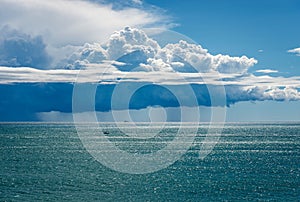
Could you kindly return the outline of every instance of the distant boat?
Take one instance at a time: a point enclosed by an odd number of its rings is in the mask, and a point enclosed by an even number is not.
[[[109,134],[109,131],[105,131],[102,133],[106,134]]]

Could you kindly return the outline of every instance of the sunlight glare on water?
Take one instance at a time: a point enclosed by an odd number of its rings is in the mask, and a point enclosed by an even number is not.
[[[0,199],[8,201],[15,200],[62,200],[67,199],[76,201],[85,200],[90,201],[94,200],[109,201],[120,200],[143,201],[180,201],[189,200],[194,201],[247,200],[268,200],[275,199],[279,201],[298,201],[300,194],[300,124],[294,123],[254,124],[227,124],[219,141],[213,151],[203,160],[199,159],[199,149],[207,131],[207,125],[203,124],[199,126],[197,136],[192,146],[181,158],[168,168],[152,173],[141,175],[133,175],[116,172],[102,165],[91,156],[84,148],[72,124],[32,124],[28,123],[20,124],[10,123],[12,124],[0,124],[0,149],[1,153],[0,186]],[[102,128],[108,131],[107,138],[121,149],[133,153],[149,153],[158,151],[174,138],[179,126],[177,123],[168,123],[156,136],[152,137],[151,133],[156,130],[155,125],[144,127],[142,123],[135,132],[142,132],[149,133],[149,138],[136,138],[125,135],[113,124],[101,124]],[[184,131],[188,131],[194,124],[184,124]],[[96,134],[89,137],[101,142],[101,138]],[[131,127],[124,122],[123,127],[129,129]]]

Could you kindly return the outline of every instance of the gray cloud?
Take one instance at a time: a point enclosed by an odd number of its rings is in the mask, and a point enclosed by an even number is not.
[[[0,65],[6,66],[17,67],[25,66],[39,68],[46,68],[50,63],[51,59],[46,50],[46,46],[41,36],[37,36],[33,37],[29,35],[16,30],[12,29],[8,26],[3,26],[5,27],[0,28]]]

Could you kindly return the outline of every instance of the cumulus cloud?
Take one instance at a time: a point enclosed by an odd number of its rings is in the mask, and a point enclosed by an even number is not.
[[[226,55],[212,55],[205,49],[204,49],[199,45],[194,44],[190,44],[185,41],[181,41],[176,44],[169,44],[164,47],[159,53],[159,57],[162,57],[166,63],[175,62],[182,62],[190,64],[194,68],[199,72],[217,71],[220,73],[246,73],[247,69],[258,62],[253,58],[249,58],[245,56],[239,57],[233,57]],[[179,68],[176,70],[185,72],[189,71],[183,67],[182,69]],[[188,65],[185,65],[190,69],[192,68]]]
[[[0,27],[0,65],[14,67],[26,66],[40,68],[45,68],[50,64],[51,59],[49,55],[46,50],[46,46],[41,36],[33,37],[27,34],[21,32],[17,30],[13,29],[8,26],[5,26],[1,29]]]
[[[78,49],[69,56],[70,57],[65,58],[56,65],[57,68],[70,69],[80,69],[84,68],[85,65],[89,63],[101,63],[108,58],[107,55],[106,51],[103,49],[101,45],[96,43],[92,44],[90,44],[86,43],[83,47],[77,48]]]
[[[226,86],[227,98],[227,104],[229,105],[237,102],[246,101],[263,101],[267,100],[282,101],[293,101],[300,100],[300,92],[298,91],[299,87],[299,85],[297,86],[243,86]]]
[[[290,53],[293,53],[297,55],[298,56],[300,56],[300,48],[295,48],[287,51]]]
[[[220,72],[221,73],[240,73],[242,74],[247,72],[249,67],[250,67],[257,63],[257,59],[256,61],[254,58],[249,58],[245,56],[239,57],[231,57],[227,55],[220,55],[220,54],[216,56],[215,55],[214,60],[216,64],[216,70]]]
[[[116,60],[120,57],[128,53],[130,53],[138,50],[142,53],[147,55],[147,57],[153,57],[156,52],[160,48],[157,42],[149,38],[143,31],[136,29],[128,27],[127,27],[123,30],[115,32],[110,38],[109,38],[107,51],[110,59]]]
[[[214,72],[231,74],[232,73],[243,74],[247,72],[248,68],[257,63],[257,60],[245,56],[239,57],[232,57],[228,55],[213,55],[199,45],[195,44],[191,44],[182,40],[177,43],[172,44],[168,44],[162,47],[154,40],[148,37],[142,30],[126,27],[125,29],[114,33],[109,39],[106,45],[102,46],[99,44],[87,44],[76,52],[67,60],[68,64],[72,61],[77,64],[79,60],[87,64],[101,61],[102,60],[116,60],[126,64],[118,67],[120,70],[133,71],[160,71],[193,72]],[[74,63],[73,68],[77,68]],[[94,56],[96,52],[98,56]],[[78,67],[82,67],[80,64]]]
[[[71,54],[81,46],[86,43],[92,44],[95,42],[102,43],[106,41],[113,32],[126,26],[143,27],[169,27],[170,21],[167,16],[163,14],[153,7],[149,6],[147,7],[137,1],[134,3],[131,2],[127,5],[123,5],[118,2],[108,3],[106,1],[78,0],[74,1],[64,0],[57,0],[49,1],[43,0],[39,1],[33,0],[2,0],[0,8],[0,26],[1,34],[8,26],[24,35],[22,36],[18,35],[18,40],[15,32],[9,32],[13,36],[5,36],[11,40],[6,42],[15,51],[19,50],[21,55],[31,46],[35,46],[30,49],[38,52],[38,56],[44,53],[51,56],[52,60],[51,64],[44,63],[40,61],[38,63],[34,62],[30,63],[31,58],[26,56],[24,59],[20,56],[18,57],[20,61],[14,61],[14,58],[7,58],[7,56],[3,56],[1,65],[22,66],[29,66],[41,68],[57,68],[59,64],[60,60]]]

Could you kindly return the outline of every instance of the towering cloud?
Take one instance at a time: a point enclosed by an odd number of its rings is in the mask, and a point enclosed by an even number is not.
[[[196,72],[215,72],[228,74],[233,73],[242,74],[247,72],[248,68],[257,63],[257,60],[245,56],[239,57],[233,57],[226,55],[213,55],[199,45],[195,44],[191,44],[182,40],[177,43],[172,44],[168,44],[162,47],[154,40],[148,37],[142,30],[126,27],[125,29],[114,33],[109,39],[107,43],[103,47],[99,44],[87,44],[72,55],[66,60],[68,63],[73,62],[73,68],[80,68],[83,66],[78,64],[87,63],[98,63],[104,60],[116,60],[125,64],[119,66],[119,70],[134,71],[170,71],[195,73]]]

